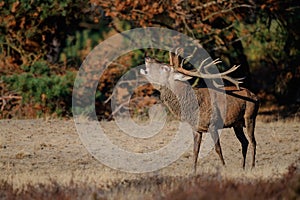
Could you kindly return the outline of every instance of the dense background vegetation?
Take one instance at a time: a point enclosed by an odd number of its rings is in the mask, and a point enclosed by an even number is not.
[[[258,93],[265,107],[290,108],[294,112],[298,111],[300,100],[300,53],[299,34],[300,14],[300,2],[291,0],[266,0],[262,1],[250,0],[210,0],[198,1],[188,0],[184,1],[174,0],[151,1],[147,0],[108,0],[104,1],[96,0],[78,0],[46,1],[7,0],[0,3],[0,118],[50,116],[71,116],[71,103],[73,82],[77,71],[81,63],[91,50],[100,42],[112,35],[122,31],[138,27],[156,26],[169,28],[183,33],[198,40],[213,57],[220,57],[228,67],[237,63],[242,66],[235,76],[246,76],[245,85]],[[121,75],[131,67],[142,64],[144,51],[136,51],[123,56],[113,63],[101,78],[96,96],[97,100],[97,112],[102,119],[110,116],[110,107],[106,101],[109,97],[113,86]],[[134,102],[136,111],[144,106],[156,102],[149,98],[141,102]],[[137,95],[151,94],[151,87],[144,87],[139,90]]]

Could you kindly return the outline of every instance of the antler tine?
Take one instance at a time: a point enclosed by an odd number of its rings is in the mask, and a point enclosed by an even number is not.
[[[232,83],[236,86],[239,91],[240,89],[239,83],[240,84],[244,82],[240,81],[241,80],[245,78],[246,77],[240,78],[234,78],[227,76],[223,76],[222,78],[226,80],[227,80]],[[214,87],[223,86],[217,83],[213,80],[212,83],[216,86]]]
[[[181,62],[180,67],[182,68],[185,62],[188,62],[194,55],[197,50],[197,48],[195,47],[191,55],[188,56],[184,58],[183,59]]]
[[[223,75],[226,75],[236,70],[241,66],[239,65],[235,65],[228,70],[219,74]]]
[[[173,53],[173,51],[169,51],[169,56],[170,66],[172,66],[176,68],[177,66],[178,68],[179,58],[180,60],[179,56],[182,54],[183,50],[181,47],[177,47]],[[174,51],[174,48],[173,49]]]
[[[183,48],[179,47],[177,47],[175,51],[175,55],[178,56],[180,56],[183,52]]]
[[[204,59],[201,63],[198,70],[199,72],[200,70],[203,66],[203,64],[211,57],[207,57],[209,58]]]
[[[173,58],[173,52],[171,51],[169,51],[169,56],[170,66],[173,66],[174,65]]]
[[[190,55],[184,58],[183,59],[181,62],[180,67],[182,68],[184,64],[184,62],[191,60],[189,59],[192,58],[193,55]]]
[[[213,65],[216,65],[223,62],[218,58],[214,60],[206,65],[203,64],[211,57],[209,57],[207,58],[201,62],[201,63],[198,70],[199,72],[201,69],[202,68],[207,68]]]
[[[221,58],[216,58],[218,59],[213,60],[211,64],[205,66],[205,68],[210,67],[208,66],[215,65],[223,62],[219,59]]]
[[[234,84],[237,88],[239,91],[240,89],[239,83],[240,84],[244,82],[240,81],[241,80],[245,78],[246,77],[240,78],[234,78],[227,76],[223,77],[223,79],[225,79],[229,81]],[[217,83],[217,82],[213,80],[212,83],[213,83],[215,87],[221,87],[222,85]]]
[[[178,46],[175,50],[175,53],[173,57],[173,53],[170,53],[170,65],[174,67],[176,69],[178,68],[181,62],[181,60],[180,56],[181,56],[183,52],[183,48],[179,47]]]
[[[234,84],[237,88],[239,91],[240,89],[239,83],[240,84],[244,82],[240,81],[238,80],[240,79],[235,79],[231,77],[227,76],[223,76],[222,78],[227,80]]]
[[[242,81],[239,83],[243,83],[242,80],[243,80],[247,77],[243,77],[239,78],[234,78],[235,80],[240,81]]]

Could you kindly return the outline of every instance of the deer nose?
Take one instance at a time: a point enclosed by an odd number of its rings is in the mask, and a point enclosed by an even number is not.
[[[148,75],[148,72],[146,68],[146,70],[142,69],[140,69],[140,74],[144,75]]]
[[[149,57],[145,57],[145,62],[150,62],[150,60],[151,58]]]

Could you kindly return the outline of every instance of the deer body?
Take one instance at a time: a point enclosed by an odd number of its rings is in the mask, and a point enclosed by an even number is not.
[[[196,172],[196,166],[203,132],[209,132],[215,143],[215,149],[224,165],[225,164],[219,140],[218,129],[233,127],[236,135],[242,146],[243,161],[242,165],[244,169],[245,163],[248,145],[248,141],[244,134],[243,127],[245,127],[253,149],[252,158],[252,166],[255,166],[256,143],[254,134],[255,122],[259,105],[257,97],[247,89],[243,88],[238,89],[234,86],[228,86],[220,88],[195,88],[191,89],[187,80],[192,78],[176,71],[171,66],[161,63],[159,63],[150,58],[146,58],[146,70],[141,70],[141,72],[149,81],[160,84],[154,88],[160,90],[160,98],[164,104],[168,107],[171,112],[182,120],[187,121],[193,127],[194,133],[194,169]],[[195,99],[193,103],[193,95],[196,96],[197,105],[195,108]],[[186,115],[180,112],[183,110],[190,112]]]
[[[223,123],[223,127],[219,128],[228,128],[239,125],[245,126],[245,119],[251,118],[255,119],[256,115],[256,111],[258,106],[258,100],[256,96],[248,90],[244,88],[238,90],[233,86],[228,86],[223,88],[217,89],[213,89],[216,96],[216,100],[218,105],[218,112],[222,112],[218,116]],[[211,117],[214,113],[213,112],[210,94],[208,88],[195,88],[194,91],[196,95],[198,101],[199,111],[199,118],[198,127],[195,129],[198,131],[207,132],[211,121]],[[160,98],[165,105],[169,108],[172,113],[179,117],[181,116],[180,110],[180,106],[177,98],[171,90],[165,88],[160,90]],[[176,88],[174,88],[174,92],[178,93],[182,93],[182,98],[188,107],[189,106],[190,98],[189,94],[184,87],[177,86],[182,84],[184,85],[187,83],[178,82]],[[226,99],[226,102],[224,102],[224,95]],[[191,124],[194,122],[188,122]]]

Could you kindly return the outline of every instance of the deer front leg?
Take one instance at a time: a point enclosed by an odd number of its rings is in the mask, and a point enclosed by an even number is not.
[[[202,139],[202,132],[196,132],[196,131],[192,134],[194,134],[194,173],[196,174],[197,163],[199,152]]]

